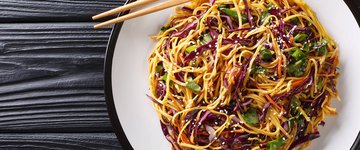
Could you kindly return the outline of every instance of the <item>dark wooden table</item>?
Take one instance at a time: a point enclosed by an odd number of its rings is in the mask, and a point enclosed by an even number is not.
[[[92,26],[91,16],[98,13],[123,4],[126,0],[0,0],[0,149],[16,149],[20,148],[35,149],[122,149],[114,133],[108,117],[103,91],[103,66],[104,56],[111,28],[110,27],[94,30]],[[360,0],[355,0],[358,6],[360,6]]]

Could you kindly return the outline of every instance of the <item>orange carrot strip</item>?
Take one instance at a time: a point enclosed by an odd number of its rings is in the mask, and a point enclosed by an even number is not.
[[[293,86],[297,86],[301,84],[305,79],[301,79],[299,80],[298,80],[292,83]]]
[[[242,133],[246,132],[242,129],[237,129],[239,130],[234,130],[235,133]]]
[[[292,35],[289,39],[290,43],[294,43],[293,38],[293,37]]]
[[[317,76],[320,76],[325,77],[323,76],[333,77],[337,75],[333,74],[320,74]]]
[[[319,34],[315,36],[314,39],[320,38],[320,35]]]
[[[277,104],[268,94],[265,94],[265,96],[270,102],[272,104],[279,109],[281,110],[283,109],[279,106]]]
[[[278,73],[278,77],[281,77],[282,75],[281,66],[282,68],[282,60],[281,55],[279,59],[280,59],[278,62],[278,68],[277,69]]]

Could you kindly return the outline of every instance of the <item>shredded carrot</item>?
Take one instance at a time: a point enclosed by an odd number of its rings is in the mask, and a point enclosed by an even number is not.
[[[318,76],[327,77],[333,77],[337,75],[333,74],[318,74]]]
[[[293,37],[292,35],[289,39],[290,43],[294,43],[293,38]]]
[[[246,131],[243,129],[237,129],[235,130],[228,131],[224,131],[220,134],[224,134],[237,133],[243,133]]]
[[[169,94],[169,96],[172,100],[174,102],[174,106],[179,110],[183,110],[180,108],[182,108],[178,102],[172,95],[173,94]]]
[[[315,39],[320,38],[320,35],[318,34],[313,38]]]
[[[246,132],[242,129],[237,129],[239,130],[232,130],[236,133],[242,133]]]
[[[190,141],[186,136],[187,135],[182,134],[181,136],[181,140],[187,143],[193,143],[191,142]]]
[[[331,74],[334,74],[336,69],[336,68],[337,64],[337,62],[335,61],[339,61],[338,60],[337,54],[339,53],[335,53],[334,55],[335,59],[334,62],[335,65],[334,66],[331,71]]]
[[[279,106],[277,104],[268,94],[265,94],[265,96],[270,102],[272,104],[279,109],[281,110],[283,109]]]
[[[281,56],[279,56],[278,67],[277,69],[278,73],[278,77],[281,77],[282,75],[281,66],[282,68],[282,60]]]
[[[293,86],[297,86],[301,84],[305,79],[301,79],[299,80],[298,80],[292,83]]]

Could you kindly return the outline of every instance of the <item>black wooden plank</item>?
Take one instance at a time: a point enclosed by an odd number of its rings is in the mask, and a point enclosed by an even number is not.
[[[90,21],[92,16],[101,12],[123,5],[126,0],[0,0],[0,22],[56,22],[68,22],[72,21],[76,22],[83,21]]]
[[[122,149],[114,134],[112,133],[70,133],[66,134],[60,133],[23,133],[21,134],[0,134],[0,149],[34,149],[38,150],[43,149],[50,149],[55,150],[72,149],[76,150],[85,149],[97,150],[100,149]]]
[[[108,132],[112,131],[111,124],[108,118],[103,92],[103,62],[105,50],[110,32],[110,28],[107,28],[94,30],[91,23],[55,23],[51,24],[40,23],[36,24],[0,24],[0,132],[89,132],[93,131],[100,132]]]

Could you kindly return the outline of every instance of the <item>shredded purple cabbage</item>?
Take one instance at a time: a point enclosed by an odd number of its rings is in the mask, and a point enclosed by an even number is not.
[[[290,7],[292,8],[282,9],[284,10],[274,9],[270,9],[268,12],[272,15],[279,17],[281,16],[281,14],[285,13],[290,10],[296,8],[294,7]]]
[[[290,27],[291,28],[295,28],[294,31],[306,31],[310,30],[310,27],[297,27],[297,26],[290,23],[285,22],[284,25]]]
[[[209,29],[210,31],[210,35],[213,40],[216,40],[218,37],[220,33],[216,30],[211,28]]]
[[[245,60],[245,64],[240,65],[242,66],[242,67],[239,75],[235,85],[234,92],[236,92],[239,88],[241,89],[243,82],[247,72],[248,68],[251,58],[249,60]]]
[[[290,44],[289,39],[290,38],[285,35],[285,25],[283,20],[281,19],[278,27],[279,35],[282,40],[283,42],[282,42],[280,42],[280,45],[283,49],[284,47],[284,43],[282,43],[285,42],[286,44]]]
[[[186,7],[182,7],[182,10],[187,11],[185,12],[193,13],[194,10],[190,8]]]
[[[169,135],[168,129],[166,125],[161,121],[160,122],[163,133],[165,136]]]
[[[330,87],[331,85],[332,92],[336,93],[336,87],[334,86],[336,86],[334,81],[334,77],[329,77],[330,81]]]
[[[274,101],[277,102],[280,100],[288,98],[299,93],[305,89],[312,85],[314,76],[314,70],[312,69],[307,79],[306,79],[298,86],[292,89],[288,92],[278,96],[274,98]],[[263,107],[262,112],[259,116],[259,120],[263,121],[266,115],[266,113],[268,109],[270,106],[270,102],[267,102]],[[288,113],[287,111],[286,113]]]
[[[153,102],[161,106],[163,104],[160,103],[150,96],[146,94],[147,97]]]
[[[215,4],[215,0],[209,0],[209,2],[211,6]]]
[[[238,134],[240,133],[235,133],[228,135],[228,137],[222,136],[221,135],[220,140],[224,142],[221,146],[222,146],[222,149],[230,150],[233,149],[246,149],[246,148],[251,146],[252,143],[247,140],[250,136],[250,134],[246,133]]]
[[[245,107],[249,105],[253,102],[253,99],[245,99],[245,100],[242,104],[241,102],[241,106]]]
[[[185,55],[184,62],[188,62],[199,56],[204,52],[207,50],[215,50],[216,47],[217,39],[214,39],[208,43],[201,46],[197,48],[197,49],[186,56]],[[232,44],[232,43],[244,45],[248,46],[252,41],[253,40],[243,38],[241,37],[233,37],[233,39],[224,39],[222,40],[222,44],[226,45],[227,44]]]
[[[215,49],[215,44],[217,41],[218,40],[213,40],[208,43],[197,48],[197,49],[186,56],[185,55],[184,61],[187,62],[195,58],[196,57],[200,56],[202,53],[209,49]]]
[[[311,104],[311,109],[312,107],[311,111],[310,116],[316,116],[318,112],[321,108],[322,103],[324,102],[327,94],[327,92],[324,92],[321,96],[314,100],[313,101]]]
[[[230,16],[224,15],[220,15],[221,18],[224,18],[230,29],[231,30],[235,29],[234,28],[233,22]]]
[[[166,92],[166,86],[162,81],[158,81],[156,88],[156,92],[157,96],[161,98],[161,97],[165,96]]]
[[[228,32],[232,32],[239,31],[250,30],[254,28],[251,27],[243,27],[245,28],[240,28],[229,30],[226,31]]]
[[[282,14],[285,13],[290,10],[296,8],[295,6],[285,9],[279,11],[281,12],[278,13]]]
[[[250,25],[250,27],[254,27],[253,18],[251,15],[250,9],[248,4],[247,1],[248,0],[244,0],[244,4],[246,9],[247,15]]]
[[[264,121],[266,114],[267,111],[270,106],[270,102],[266,102],[264,105],[262,111],[261,109],[261,113],[259,113],[259,119],[260,121]]]
[[[208,117],[211,112],[208,110],[206,111],[205,112],[200,119],[201,120],[196,121],[194,131],[194,136],[196,139],[198,131],[198,130],[200,126],[201,126],[203,121]]]
[[[181,30],[180,31],[173,34],[172,36],[174,37],[178,37],[183,38],[187,36],[190,31],[196,29],[197,25],[197,21],[194,21],[192,22],[187,25]]]
[[[272,15],[279,17],[280,15],[280,10],[278,9],[271,9],[267,11]]]
[[[183,82],[185,82],[183,75],[183,73],[174,73],[174,75],[176,79],[177,80]]]
[[[314,69],[312,69],[307,79],[306,79],[298,86],[292,89],[288,92],[278,96],[274,98],[274,101],[277,102],[282,99],[288,98],[299,93],[305,89],[306,89],[313,84],[314,73]]]
[[[289,131],[289,126],[287,121],[286,121],[282,123],[282,126],[285,131]]]

